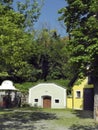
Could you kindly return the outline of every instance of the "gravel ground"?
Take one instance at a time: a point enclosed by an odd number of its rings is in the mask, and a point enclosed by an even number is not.
[[[59,117],[59,116],[53,113],[43,112],[39,112],[23,111],[15,111],[17,112],[12,112],[8,114],[9,113],[2,115],[0,115],[0,130],[68,130],[67,127],[62,127],[56,124],[54,124],[56,119],[57,121]]]
[[[5,114],[1,114],[0,117],[0,130],[98,130],[98,128],[94,126],[90,127],[86,124],[83,128],[79,124],[79,127],[77,123],[77,125],[72,125],[75,126],[71,128],[71,127],[69,128],[65,125],[59,125],[56,121],[60,120],[59,119],[70,118],[70,119],[74,117],[75,115],[69,111],[64,114],[64,112],[63,111],[57,112],[58,111],[54,112],[48,112],[38,111],[34,112],[30,111],[21,111],[17,110],[19,111],[14,111],[8,114],[9,113]],[[88,114],[86,115],[93,116],[86,112],[86,113],[87,114],[83,113],[81,115],[83,116],[84,115],[83,119],[84,117],[85,119],[85,115]]]

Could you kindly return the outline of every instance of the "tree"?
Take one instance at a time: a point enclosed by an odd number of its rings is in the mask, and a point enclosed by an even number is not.
[[[50,30],[46,28],[43,28],[38,34],[36,37],[35,43],[36,42],[34,45],[35,51],[32,52],[32,56],[30,60],[30,63],[34,66],[35,70],[35,77],[38,79],[43,79],[45,81],[53,79],[55,80],[56,79],[65,79],[66,77],[66,65],[65,65],[67,58],[66,58],[68,54],[67,52],[66,54],[66,46],[67,40],[62,38],[57,34],[56,30]]]
[[[70,60],[71,65],[76,69],[76,74],[79,76],[87,75],[87,66],[90,65],[89,72],[89,73],[92,77],[92,82],[94,85],[94,117],[98,122],[98,114],[96,114],[98,110],[98,63],[97,65],[98,61],[98,1],[96,0],[67,0],[67,6],[63,8],[58,12],[62,14],[62,15],[60,19],[58,20],[63,20],[67,28],[67,32],[69,33],[69,37],[70,41],[68,47],[70,50],[71,51]]]
[[[36,0],[29,1],[31,0],[25,0],[25,2],[21,2],[19,1],[17,2],[17,6],[16,10],[17,10],[22,14],[23,14],[25,18],[24,23],[25,31],[30,31],[31,33],[33,29],[34,31],[34,27],[35,21],[36,23],[39,18],[41,9],[42,9],[43,4],[43,0],[40,2],[39,0],[39,4]]]
[[[6,7],[1,5],[0,6],[0,39],[0,47],[1,49],[0,54],[1,52],[0,59],[1,63],[0,65],[0,69],[1,73],[7,72],[6,73],[11,77],[22,77],[21,79],[27,78],[30,73],[31,73],[30,70],[31,69],[29,64],[27,62],[30,56],[31,49],[32,43],[29,34],[25,33],[21,27],[22,21],[24,19],[23,15],[15,12],[11,9],[10,10],[6,10]],[[25,69],[27,70],[29,71],[25,71]]]
[[[66,39],[59,38],[61,37],[56,37],[55,39],[55,36],[52,40],[52,42],[50,46],[50,54],[49,52],[50,62],[49,74],[48,78],[50,76],[52,80],[52,78],[55,79],[66,79],[67,75],[66,77],[68,71],[66,71],[66,66],[67,58],[69,53],[67,53],[67,47],[66,49],[67,41]]]
[[[50,53],[50,49],[49,47],[51,43],[51,37],[50,39],[51,35],[49,33],[48,29],[42,29],[38,34],[36,37],[36,43],[35,47],[36,51],[32,56],[31,61],[32,63],[38,71],[36,72],[40,73],[38,75],[40,76],[37,76],[41,79],[44,79],[46,82],[47,78],[47,77],[49,69],[49,53],[50,55],[49,51]]]
[[[22,21],[22,26],[25,30],[26,31],[33,32],[31,31],[35,29],[33,28],[35,23],[39,18],[41,9],[42,9],[43,4],[44,0],[42,0],[38,2],[36,1],[38,0],[31,0],[33,1],[29,0],[23,0],[25,1],[17,0],[13,1],[15,0],[1,0],[0,3],[5,6],[6,6],[7,9],[12,9],[17,12],[17,11],[24,16],[24,21]]]
[[[17,0],[18,1],[8,0],[4,0],[0,1],[0,48],[1,46],[0,53],[0,60],[2,64],[0,65],[1,75],[4,74],[8,76],[15,78],[13,79],[28,80],[28,79],[30,80],[32,76],[32,64],[29,64],[29,59],[32,53],[31,49],[33,49],[33,44],[34,38],[31,31],[33,27],[34,24],[37,20],[40,14],[40,11],[41,7],[35,0],[31,2],[29,1],[31,0],[27,0],[23,3],[22,3]],[[14,2],[18,2],[18,7],[16,10],[12,3],[17,4]],[[32,25],[32,28],[31,27]]]

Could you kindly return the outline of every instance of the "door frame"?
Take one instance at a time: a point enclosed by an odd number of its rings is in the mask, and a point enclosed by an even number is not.
[[[51,109],[52,101],[51,103],[52,99],[52,96],[48,95],[44,95],[43,97],[42,95],[42,106],[44,109],[44,105],[43,101],[44,103],[44,98],[50,99],[50,107]]]

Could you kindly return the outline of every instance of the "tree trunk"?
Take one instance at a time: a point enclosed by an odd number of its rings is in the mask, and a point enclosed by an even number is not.
[[[94,117],[95,121],[97,121],[98,123],[98,79],[97,78],[93,80],[95,81],[93,82],[94,86]]]

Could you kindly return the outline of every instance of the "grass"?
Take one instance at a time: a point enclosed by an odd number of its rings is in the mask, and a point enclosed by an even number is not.
[[[87,125],[91,125],[94,126],[94,122],[93,119],[81,119],[78,117],[74,115],[75,116],[70,116],[70,115],[66,117],[61,118],[63,117],[59,118],[60,119],[55,121],[57,125],[58,124],[62,126],[68,126],[69,127],[75,124],[78,125],[85,125],[83,126]]]
[[[36,82],[29,82],[17,83],[15,84],[16,88],[20,90],[20,91],[25,93],[26,92],[27,93],[29,89],[30,88],[40,83],[54,83],[61,86],[65,88],[66,87],[68,86],[68,82],[70,81],[62,79],[61,79],[59,80],[46,80],[48,81],[39,80]]]
[[[32,120],[34,121],[35,119],[36,121],[39,120],[45,120],[47,122],[51,123],[57,127],[59,126],[64,127],[70,128],[70,130],[89,130],[89,129],[93,130],[98,129],[98,125],[94,120],[92,116],[92,112],[88,111],[83,111],[79,110],[81,111],[76,110],[78,111],[67,109],[49,109],[35,108],[31,108],[27,107],[25,108],[20,108],[14,109],[16,108],[7,110],[5,109],[6,110],[1,109],[0,112],[0,117],[2,117],[2,115],[5,115],[9,117],[10,116],[11,118],[11,116],[17,119],[21,117],[27,121],[29,120],[27,119]],[[19,117],[17,116],[22,115]],[[27,113],[24,113],[25,112]]]
[[[92,128],[96,126],[96,124],[92,116],[92,112],[90,111],[80,111],[82,110],[78,111],[77,111],[69,109],[52,109],[48,110],[50,109],[45,109],[44,111],[53,113],[57,114],[59,118],[56,120],[54,120],[54,123],[59,125],[60,126],[65,126],[69,127],[77,125],[83,127],[84,127],[88,126]],[[87,130],[89,129],[84,129]]]

